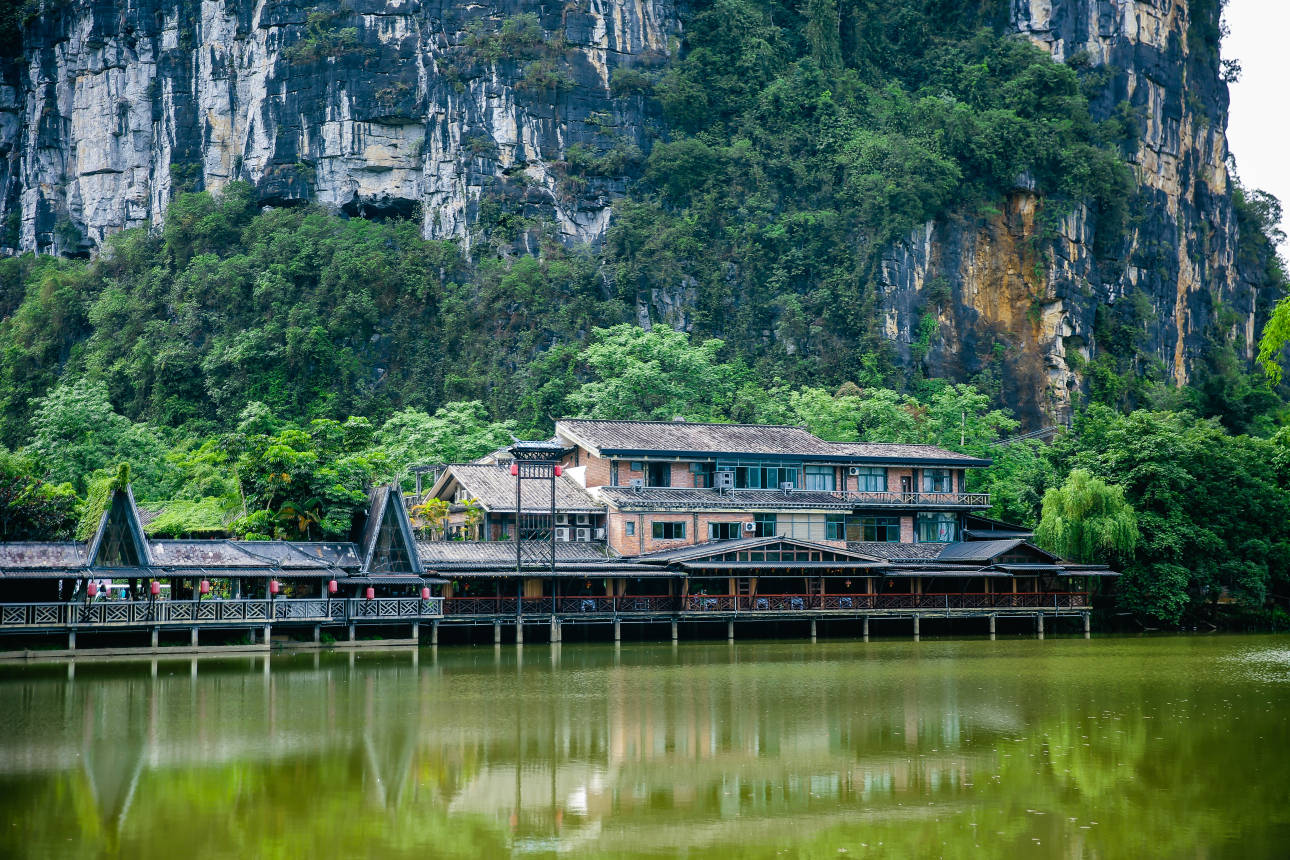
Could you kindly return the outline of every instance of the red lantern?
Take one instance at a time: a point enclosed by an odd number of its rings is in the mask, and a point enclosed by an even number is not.
[[[558,464],[554,466],[554,473],[556,477],[560,477],[562,474],[562,466]]]
[[[149,588],[151,596],[155,598],[160,595],[160,582],[153,580],[150,584]]]
[[[279,593],[280,587],[279,582],[275,579],[270,581],[269,585],[269,589],[270,593],[275,595]]]
[[[90,598],[92,598],[96,596],[98,592],[98,587],[96,582],[90,581],[87,586],[87,593]]]
[[[209,595],[211,588],[209,580],[202,579],[199,585],[199,593],[202,595]]]
[[[518,476],[519,472],[518,464],[513,462],[510,467],[510,474],[513,476]]]
[[[430,600],[430,591],[429,587],[423,586],[421,589],[421,600]]]
[[[375,595],[374,588],[370,586],[365,589],[365,598],[369,601],[374,599]]]
[[[329,594],[336,594],[338,590],[338,584],[336,580],[332,579],[328,583],[327,589]]]

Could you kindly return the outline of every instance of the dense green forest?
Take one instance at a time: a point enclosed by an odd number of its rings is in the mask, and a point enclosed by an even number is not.
[[[175,196],[161,229],[119,233],[93,261],[29,255],[0,260],[0,540],[83,533],[95,500],[125,462],[155,535],[345,536],[373,480],[406,480],[411,465],[470,459],[520,436],[543,437],[559,415],[802,423],[825,438],[937,443],[996,460],[975,482],[993,495],[995,517],[1038,525],[1047,541],[1114,564],[1127,572],[1114,598],[1121,610],[1174,625],[1233,616],[1268,624],[1290,600],[1290,443],[1284,387],[1249,369],[1220,331],[1189,388],[1173,389],[1139,359],[1142,313],[1098,316],[1102,353],[1086,371],[1091,386],[1071,429],[1051,444],[1007,440],[1019,430],[988,374],[963,385],[897,369],[875,313],[875,274],[881,250],[927,218],[991,213],[1023,174],[1039,198],[1041,227],[1080,202],[1091,207],[1106,241],[1133,215],[1134,190],[1123,156],[1134,147],[1140,118],[1124,105],[1095,121],[1089,105],[1105,74],[1077,57],[1062,65],[1023,40],[1002,35],[1005,2],[811,0],[795,7],[765,0],[722,0],[697,6],[685,23],[685,48],[664,64],[619,70],[612,85],[624,97],[648,99],[659,122],[648,154],[626,144],[597,153],[575,146],[560,169],[568,186],[625,170],[636,178],[618,204],[603,248],[565,247],[553,229],[499,200],[485,200],[470,243],[422,240],[417,221],[346,219],[308,206],[261,210],[249,185]],[[1270,284],[1286,281],[1269,239],[1277,202],[1238,190],[1243,254]],[[634,326],[637,297],[686,282],[696,294],[692,333]],[[519,20],[508,32],[517,39],[537,25]]]

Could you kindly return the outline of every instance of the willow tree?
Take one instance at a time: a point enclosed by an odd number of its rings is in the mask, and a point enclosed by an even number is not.
[[[1108,484],[1083,469],[1074,469],[1060,488],[1049,488],[1043,497],[1041,521],[1036,531],[1036,540],[1044,547],[1064,557],[1083,562],[1093,562],[1109,554],[1125,556],[1132,554],[1140,537],[1135,510],[1125,499],[1123,488]]]

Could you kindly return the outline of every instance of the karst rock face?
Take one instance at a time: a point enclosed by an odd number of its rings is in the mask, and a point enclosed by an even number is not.
[[[507,0],[482,4],[444,0],[370,0],[317,4],[293,0],[112,0],[69,0],[49,7],[25,27],[25,58],[0,97],[0,144],[6,148],[5,206],[21,211],[20,248],[64,252],[91,249],[122,228],[156,223],[176,190],[219,189],[233,179],[250,181],[265,205],[311,200],[331,209],[355,214],[420,213],[428,237],[462,237],[491,193],[519,196],[552,219],[568,242],[594,241],[603,234],[621,179],[602,177],[571,195],[559,188],[548,167],[577,143],[603,150],[607,139],[643,143],[643,98],[611,92],[611,75],[620,66],[660,64],[677,21],[671,4],[654,0],[588,0],[568,4]],[[538,34],[495,32],[528,14],[536,15]],[[558,67],[543,57],[554,48],[541,34],[560,37]]]
[[[569,244],[598,242],[629,177],[593,170],[571,182],[560,170],[575,145],[599,153],[613,146],[649,148],[651,124],[662,127],[654,106],[614,76],[617,69],[655,70],[678,48],[683,10],[669,0],[490,1],[360,0],[319,5],[289,0],[64,0],[46,3],[25,25],[23,58],[5,69],[0,94],[0,203],[19,250],[90,254],[113,231],[158,223],[167,201],[180,189],[218,190],[232,180],[247,180],[266,206],[309,200],[340,213],[419,216],[426,237],[470,239],[472,226],[497,203],[547,219]],[[1220,318],[1248,354],[1268,298],[1241,274],[1226,158],[1227,93],[1215,51],[1196,49],[1195,27],[1217,28],[1217,0],[1011,0],[1010,24],[1057,59],[1106,67],[1108,82],[1094,109],[1103,117],[1127,101],[1147,120],[1132,166],[1142,195],[1123,236],[1097,236],[1096,216],[1082,208],[1038,220],[1044,205],[1022,178],[997,213],[931,222],[883,255],[879,288],[884,329],[905,362],[920,360],[935,374],[969,380],[991,361],[1001,362],[1004,398],[1034,423],[1068,415],[1084,361],[1097,352],[1093,321],[1099,305],[1149,300],[1148,347],[1175,381],[1184,382]],[[676,295],[642,300],[641,321],[685,325],[690,287],[678,283]],[[930,337],[921,321],[931,307],[938,323]]]

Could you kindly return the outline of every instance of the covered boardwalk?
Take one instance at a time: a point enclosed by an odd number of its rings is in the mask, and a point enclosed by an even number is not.
[[[398,488],[375,487],[354,542],[314,542],[207,540],[152,540],[146,536],[129,487],[115,490],[93,537],[87,542],[0,542],[0,634],[65,633],[69,650],[75,648],[77,632],[147,631],[154,649],[163,630],[186,630],[191,647],[197,647],[199,630],[245,630],[265,644],[275,628],[311,628],[315,643],[325,627],[339,628],[342,641],[355,642],[357,625],[410,625],[415,638],[418,623],[440,617],[443,600],[430,592],[444,580],[426,579],[414,545],[413,534]]]

